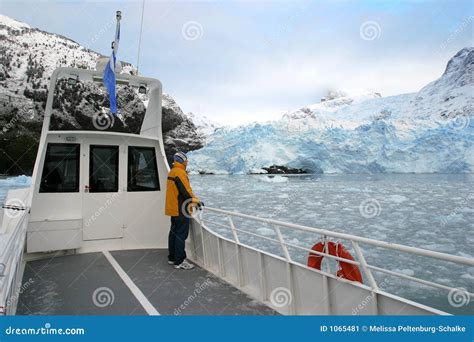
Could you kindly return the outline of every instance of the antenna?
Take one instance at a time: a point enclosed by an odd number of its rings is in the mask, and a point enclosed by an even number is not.
[[[141,41],[143,26],[144,11],[145,5],[145,0],[143,0],[142,3],[141,23],[140,30],[138,46],[137,67],[137,74],[138,76],[139,66],[140,57],[141,47]]]

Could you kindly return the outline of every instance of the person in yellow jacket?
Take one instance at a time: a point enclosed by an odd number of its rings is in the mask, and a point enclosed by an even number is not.
[[[186,270],[194,268],[194,265],[186,260],[185,241],[188,237],[190,221],[190,210],[192,205],[201,205],[200,201],[194,194],[190,185],[186,169],[188,161],[186,154],[182,152],[177,152],[174,156],[174,163],[168,175],[166,195],[165,215],[171,216],[171,225],[168,240],[168,247],[169,251],[168,260],[168,264],[174,264],[175,269],[184,269]]]

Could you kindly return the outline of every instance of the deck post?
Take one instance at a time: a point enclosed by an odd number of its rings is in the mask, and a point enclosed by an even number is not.
[[[260,293],[262,302],[264,302],[267,300],[267,296],[266,281],[265,282],[266,277],[265,273],[264,254],[260,252],[259,253],[259,259],[260,279]]]
[[[205,229],[202,228],[202,225],[198,225],[200,226],[200,230],[201,240],[203,254],[202,256],[203,260],[203,264],[208,267],[206,255],[207,254],[205,250],[206,249],[204,239],[204,235]]]
[[[242,264],[240,246],[240,242],[237,234],[236,229],[231,216],[229,214],[228,219],[234,239],[236,248],[237,266],[238,285],[241,287],[244,285],[243,273],[242,268]]]
[[[218,272],[220,277],[225,277],[225,263],[223,259],[222,243],[220,238],[218,236],[217,238],[217,242],[218,260],[218,264],[219,262],[218,268]]]
[[[354,241],[351,241],[354,249],[359,260],[361,266],[365,274],[366,275],[370,285],[374,291],[378,291],[378,286],[372,273],[368,266],[368,265],[360,247],[358,243]]]
[[[291,301],[288,308],[290,316],[296,314],[296,308],[295,304],[296,298],[296,294],[294,290],[293,277],[291,265],[291,256],[289,252],[280,229],[276,224],[274,227],[276,232],[286,260],[287,276],[287,282],[291,296]]]
[[[324,301],[326,305],[325,304],[326,315],[331,315],[332,313],[330,295],[329,284],[329,280],[327,275],[322,274],[324,280],[323,285],[324,283],[323,288],[324,296],[323,301]]]
[[[378,289],[379,289],[376,281],[368,265],[361,249],[358,243],[354,241],[351,241],[356,254],[359,260],[361,266],[367,278],[372,289],[371,296],[372,294],[373,302],[373,310],[375,315],[378,315],[378,308],[377,293]]]

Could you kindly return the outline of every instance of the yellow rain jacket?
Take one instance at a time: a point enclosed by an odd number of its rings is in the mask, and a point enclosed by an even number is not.
[[[188,204],[197,203],[198,199],[194,195],[191,187],[189,181],[185,166],[178,162],[174,162],[173,166],[168,175],[166,195],[165,215],[170,216],[179,216],[183,214],[183,210],[187,210],[187,208],[183,208],[183,204],[186,200]]]

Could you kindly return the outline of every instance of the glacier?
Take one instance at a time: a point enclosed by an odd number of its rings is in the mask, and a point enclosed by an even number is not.
[[[189,168],[192,173],[232,174],[266,173],[262,168],[277,165],[303,169],[310,173],[469,173],[474,171],[474,122],[473,95],[474,47],[461,49],[449,62],[442,76],[415,93],[384,97],[377,93],[361,91],[354,93],[332,92],[318,103],[285,114],[279,120],[263,123],[254,123],[233,128],[225,127],[218,128],[209,136],[207,144],[201,149],[191,152]]]

